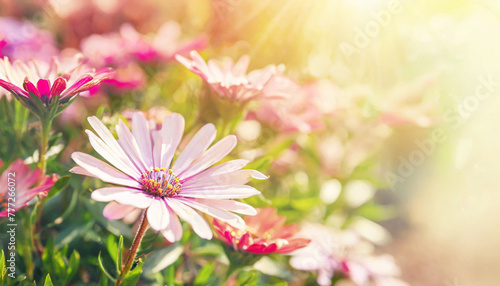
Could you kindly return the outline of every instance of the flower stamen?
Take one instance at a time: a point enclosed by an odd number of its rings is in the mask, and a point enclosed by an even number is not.
[[[146,172],[142,173],[140,181],[143,187],[143,191],[146,193],[156,197],[172,197],[177,195],[180,189],[181,185],[179,178],[175,175],[171,169],[161,168],[154,168]]]

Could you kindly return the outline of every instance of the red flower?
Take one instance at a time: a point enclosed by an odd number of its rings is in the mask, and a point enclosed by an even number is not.
[[[246,230],[242,231],[218,220],[214,218],[214,225],[218,238],[234,248],[235,250],[258,254],[279,253],[287,253],[306,246],[307,246],[311,240],[293,237],[300,230],[295,224],[285,225],[285,217],[277,215],[277,210],[271,207],[267,207],[259,210],[255,216],[245,216]]]

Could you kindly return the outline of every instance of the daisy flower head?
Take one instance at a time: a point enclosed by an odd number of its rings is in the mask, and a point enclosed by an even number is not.
[[[269,90],[265,88],[271,85],[276,77],[284,71],[284,65],[270,65],[262,69],[254,70],[249,73],[247,71],[250,59],[247,55],[242,56],[235,64],[231,59],[227,58],[220,62],[215,60],[210,60],[207,62],[195,51],[190,51],[191,60],[177,54],[176,59],[191,71],[201,77],[210,87],[213,92],[218,96],[227,99],[232,102],[248,102],[253,100],[266,99],[285,98],[289,95],[279,90]]]
[[[11,93],[27,108],[41,118],[52,118],[66,108],[71,101],[79,94],[88,90],[98,85],[113,72],[109,69],[103,69],[96,72],[84,63],[83,58],[79,53],[70,58],[65,58],[60,62],[56,57],[49,62],[33,60],[27,63],[17,60],[11,63],[7,56],[0,60],[0,87],[2,87]]]
[[[267,207],[259,210],[255,216],[249,216],[245,218],[247,228],[244,230],[239,230],[228,224],[214,219],[215,230],[219,239],[231,246],[234,250],[258,254],[281,253],[288,253],[308,245],[311,240],[307,239],[294,237],[299,231],[297,225],[293,224],[289,225],[285,225],[285,217],[277,215],[277,210],[271,207]]]
[[[229,154],[236,145],[236,136],[228,135],[210,147],[216,136],[216,130],[214,124],[206,124],[197,132],[179,155],[174,159],[176,151],[181,141],[184,130],[184,119],[180,114],[174,113],[164,119],[160,129],[149,123],[142,113],[138,112],[132,115],[131,131],[121,119],[116,127],[117,140],[97,117],[89,117],[88,121],[96,133],[86,130],[91,145],[109,164],[84,153],[76,152],[71,155],[77,165],[71,172],[98,178],[105,182],[115,185],[94,190],[91,196],[95,201],[110,202],[104,209],[104,215],[110,219],[121,219],[137,209],[144,209],[150,226],[155,232],[160,232],[171,242],[178,241],[182,236],[182,228],[178,217],[187,222],[200,237],[210,240],[213,236],[211,227],[199,212],[209,215],[240,229],[245,229],[245,223],[242,218],[234,213],[252,215],[256,212],[253,207],[234,200],[248,197],[261,193],[254,188],[245,184],[252,178],[263,179],[268,178],[255,170],[241,169],[249,162],[245,160],[233,160],[211,167]]]
[[[320,285],[331,285],[334,275],[341,273],[349,279],[345,282],[357,285],[364,285],[383,286],[387,285],[398,286],[408,286],[408,284],[397,277],[401,274],[400,268],[395,264],[394,258],[389,255],[381,255],[377,256],[373,254],[373,245],[363,240],[355,231],[349,230],[339,230],[316,224],[307,224],[302,227],[301,236],[311,239],[311,243],[306,247],[293,252],[290,262],[291,266],[299,270],[312,271],[317,271],[317,283]]]
[[[39,167],[32,170],[24,163],[22,159],[18,159],[9,165],[5,171],[0,176],[0,217],[7,217],[10,209],[16,211],[23,207],[27,206],[32,199],[38,195],[42,196],[46,196],[51,187],[58,180],[56,175],[49,176],[43,175]],[[0,159],[0,167],[3,165],[2,161]],[[14,198],[14,200],[10,200],[10,198]]]

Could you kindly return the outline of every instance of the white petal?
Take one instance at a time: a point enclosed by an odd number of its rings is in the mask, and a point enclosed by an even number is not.
[[[241,169],[248,164],[249,161],[244,159],[239,159],[235,160],[232,160],[218,165],[214,167],[208,169],[191,177],[188,181],[192,184],[201,179],[203,179],[210,176],[217,176],[217,175],[229,173]]]
[[[152,229],[156,231],[160,231],[166,228],[170,221],[170,215],[167,209],[166,202],[162,199],[158,199],[158,198],[153,200],[150,206],[147,211],[147,218]]]
[[[261,173],[255,170],[247,169],[237,170],[232,172],[215,175],[210,176],[202,175],[198,175],[193,179],[189,179],[184,182],[182,187],[192,189],[190,188],[200,187],[208,185],[242,185],[248,182],[251,178],[260,179],[260,180],[269,178]]]
[[[247,227],[246,226],[244,220],[239,216],[214,207],[208,204],[204,204],[196,201],[192,199],[185,199],[179,198],[178,200],[186,205],[187,205],[211,216],[229,224],[234,227],[243,230]]]
[[[254,195],[260,194],[261,192],[250,186],[244,185],[228,185],[226,186],[212,186],[200,188],[195,188],[187,190],[182,187],[179,196],[186,197],[196,198],[217,199],[234,199],[247,198]]]
[[[105,217],[110,220],[122,219],[123,218],[135,210],[136,210],[136,208],[131,206],[123,205],[113,202],[111,202],[105,206],[103,212],[104,217]]]
[[[161,167],[169,168],[174,155],[177,148],[182,138],[184,130],[185,124],[184,119],[179,113],[174,113],[164,119],[160,133],[162,138],[161,161]]]
[[[133,164],[126,155],[122,156],[112,149],[107,145],[98,137],[92,132],[86,129],[86,133],[88,134],[90,143],[96,152],[100,154],[100,155],[114,166],[123,172],[130,176],[134,178],[140,178],[140,173],[133,165]],[[118,148],[123,151],[121,147]]]
[[[120,187],[104,187],[106,188],[95,189],[91,194],[91,198],[97,201],[115,201],[121,204],[132,206],[142,209],[149,207],[153,199],[149,197],[140,191],[135,189]]]
[[[184,178],[187,178],[196,174],[206,169],[212,165],[218,162],[230,153],[235,147],[237,143],[236,135],[230,135],[225,137],[215,144],[198,158],[182,173],[178,174]]]
[[[117,170],[108,164],[90,155],[84,153],[78,152],[74,152],[71,156],[74,161],[86,172],[82,172],[77,168],[72,169],[72,171],[79,174],[88,175],[96,177],[105,182],[115,184],[139,188],[140,184],[135,180],[129,176]]]
[[[117,141],[112,134],[100,120],[97,117],[93,116],[88,118],[89,123],[93,127],[97,134],[105,145],[107,146],[110,153],[114,153],[117,158],[121,160],[122,163],[131,167],[133,166],[127,154],[123,150]]]
[[[193,231],[201,237],[205,239],[212,239],[213,235],[211,228],[201,215],[191,208],[179,202],[176,199],[166,198],[167,203],[178,216],[190,224],[193,229]]]
[[[172,243],[178,241],[182,238],[183,231],[182,226],[177,216],[172,210],[171,208],[167,206],[168,209],[170,213],[170,222],[167,228],[161,231],[164,237]]]
[[[173,166],[173,170],[175,174],[179,174],[183,172],[198,156],[208,148],[215,138],[216,134],[216,130],[214,124],[207,124],[201,128],[194,136],[183,151],[179,156]]]
[[[251,206],[247,204],[238,201],[232,200],[228,200],[208,199],[196,199],[196,201],[207,205],[211,205],[211,206],[229,211],[245,215],[256,215],[257,211]]]
[[[150,167],[146,165],[144,161],[140,152],[139,147],[136,141],[134,136],[132,134],[129,129],[120,118],[119,123],[116,127],[116,131],[119,138],[118,142],[122,148],[132,161],[138,169],[142,172],[146,171],[150,169]]]
[[[140,150],[142,158],[148,167],[152,168],[153,165],[152,148],[151,136],[148,122],[142,113],[137,112],[132,115],[132,132],[136,140]]]

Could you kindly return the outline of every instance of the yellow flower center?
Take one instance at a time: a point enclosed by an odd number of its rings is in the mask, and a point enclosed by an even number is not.
[[[177,195],[180,189],[181,185],[179,178],[175,175],[171,169],[161,168],[155,168],[143,173],[141,176],[141,183],[143,187],[143,191],[146,193],[156,197],[172,197]]]

